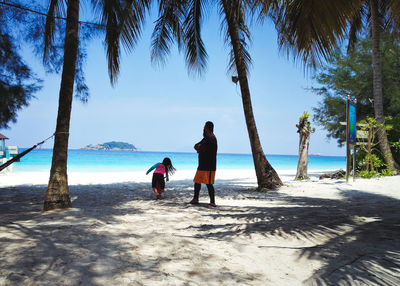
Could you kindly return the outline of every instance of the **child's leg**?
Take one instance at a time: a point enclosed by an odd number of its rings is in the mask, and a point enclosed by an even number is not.
[[[162,199],[162,196],[161,195],[164,191],[164,189],[159,189],[157,197],[157,199]]]

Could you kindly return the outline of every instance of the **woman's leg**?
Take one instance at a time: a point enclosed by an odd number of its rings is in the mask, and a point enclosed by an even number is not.
[[[215,192],[214,188],[212,184],[208,184],[206,185],[207,187],[210,199],[210,204],[215,204]]]
[[[201,184],[197,183],[195,183],[194,186],[194,196],[191,202],[189,203],[193,204],[197,204],[199,200],[199,195],[201,187]]]

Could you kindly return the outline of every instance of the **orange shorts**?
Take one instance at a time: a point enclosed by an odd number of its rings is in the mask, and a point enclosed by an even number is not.
[[[214,184],[215,176],[216,171],[207,171],[197,170],[193,181],[196,183],[203,184]]]

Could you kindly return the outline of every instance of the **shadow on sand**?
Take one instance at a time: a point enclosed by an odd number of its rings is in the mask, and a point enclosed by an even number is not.
[[[74,208],[64,211],[41,212],[47,186],[24,186],[13,188],[0,188],[0,284],[11,285],[23,285],[27,279],[38,286],[45,277],[49,285],[103,285],[105,278],[113,280],[118,273],[132,273],[132,278],[139,270],[143,281],[150,277],[162,280],[164,273],[158,269],[161,257],[135,257],[131,255],[134,245],[120,243],[124,239],[136,237],[145,243],[147,239],[136,234],[135,228],[131,232],[111,233],[104,231],[92,231],[97,227],[106,228],[108,224],[119,224],[121,216],[140,216],[145,211],[126,204],[134,200],[150,204],[154,201],[148,184],[127,184],[69,186]],[[263,194],[250,191],[231,180],[219,182],[216,186],[217,196],[222,199],[241,199],[265,201],[265,206],[247,206],[243,207],[223,205],[212,211],[200,207],[201,215],[211,219],[226,217],[233,223],[225,224],[212,223],[189,227],[196,232],[195,238],[225,240],[230,237],[255,235],[292,237],[310,242],[315,242],[312,246],[296,247],[299,256],[323,261],[324,265],[303,283],[309,285],[400,285],[400,201],[389,197],[360,192],[356,190],[341,190],[341,183],[336,186],[344,199],[339,200],[289,196],[282,194],[278,191]],[[160,207],[188,208],[186,203],[192,196],[192,183],[188,181],[177,181],[170,184],[165,199],[160,203]],[[244,278],[234,273],[228,273],[238,281]],[[288,247],[277,245],[273,246],[259,245],[260,249],[271,247]],[[113,200],[104,201],[105,192]],[[66,237],[65,242],[60,244],[59,237]],[[207,191],[203,187],[202,194],[204,200]],[[217,193],[223,187],[225,191]]]

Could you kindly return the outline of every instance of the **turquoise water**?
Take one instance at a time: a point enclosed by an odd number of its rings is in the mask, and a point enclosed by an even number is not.
[[[79,150],[71,149],[68,154],[68,170],[72,172],[101,172],[110,171],[114,172],[129,171],[145,171],[154,164],[161,161],[165,157],[170,157],[172,162],[176,169],[181,170],[192,170],[197,168],[197,153],[157,152],[147,152],[141,151],[137,152],[125,151],[105,151]],[[35,149],[23,157],[20,162],[14,163],[14,171],[20,172],[45,171],[49,171],[51,165],[52,153],[52,149]],[[218,154],[217,161],[218,159],[217,167],[219,170],[224,169],[253,169],[254,167],[251,154]],[[309,156],[309,170],[329,170],[345,168],[345,157],[333,156]],[[276,170],[296,170],[298,157],[294,155],[267,155],[267,159]]]

